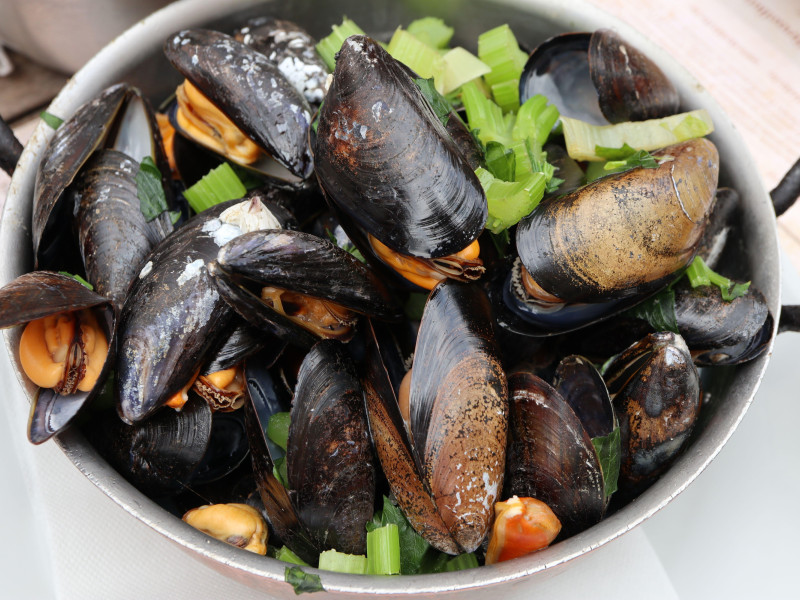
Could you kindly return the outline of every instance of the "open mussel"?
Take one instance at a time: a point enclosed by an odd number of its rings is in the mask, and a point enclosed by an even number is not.
[[[478,286],[449,281],[438,284],[430,296],[421,321],[413,366],[408,376],[407,394],[393,389],[381,356],[381,341],[375,338],[365,360],[364,384],[370,422],[376,449],[393,492],[412,526],[434,547],[450,554],[473,551],[481,544],[489,529],[494,504],[503,486],[507,424],[507,385],[493,334],[493,324],[488,301]]]
[[[220,249],[216,262],[211,271],[222,293],[244,318],[256,325],[263,320],[277,322],[276,327],[286,319],[316,336],[346,340],[351,338],[358,313],[395,321],[400,318],[400,307],[372,271],[350,254],[327,240],[303,232],[283,230],[262,230],[240,236]],[[274,331],[291,343],[302,344],[308,335],[294,336],[295,328],[291,327],[285,333]],[[237,278],[245,283],[256,284],[259,288],[257,295],[261,300],[253,303],[253,293],[243,285],[236,285]]]
[[[338,55],[332,84],[320,113],[314,156],[317,176],[326,196],[362,229],[392,250],[401,254],[429,258],[439,258],[454,254],[468,247],[483,230],[488,215],[485,196],[476,176],[404,67],[384,51],[376,41],[364,36],[353,36],[346,41]]]
[[[307,140],[311,119],[310,109],[304,97],[285,79],[276,66],[261,53],[222,33],[208,30],[184,30],[173,35],[165,42],[164,51],[171,63],[187,79],[176,91],[177,100],[173,120],[178,132],[237,163],[281,179],[299,183],[311,175],[313,166]]]
[[[115,313],[108,299],[92,291],[72,277],[45,271],[36,271],[21,276],[0,289],[0,329],[27,323],[21,335],[18,358],[21,369],[39,388],[32,405],[28,431],[29,440],[36,444],[42,443],[66,427],[102,390],[112,362]]]
[[[236,39],[260,52],[276,65],[285,78],[305,97],[309,104],[318,105],[323,101],[325,94],[325,85],[328,74],[327,67],[316,51],[317,42],[310,34],[293,22],[269,17],[258,17],[249,20],[243,27],[237,30],[234,35]]]
[[[714,145],[706,139],[696,139],[664,148],[658,154],[664,162],[654,169],[640,167],[598,180],[562,197],[545,199],[517,226],[516,241],[522,268],[508,280],[509,291],[525,303],[526,311],[516,311],[524,318],[528,312],[533,322],[548,320],[556,323],[542,328],[550,332],[573,329],[631,306],[670,282],[694,257],[714,202],[719,166],[718,154]],[[575,303],[587,303],[587,308],[564,326],[557,322],[563,307],[573,312]]]
[[[78,108],[74,115],[59,127],[44,154],[37,170],[33,202],[32,231],[35,265],[39,268],[75,268],[74,264],[68,262],[77,249],[72,237],[72,207],[61,201],[64,193],[94,151],[102,147],[117,150],[138,162],[149,155],[164,176],[169,172],[153,110],[138,90],[125,84],[117,84],[105,90],[98,96]]]
[[[599,125],[664,117],[678,112],[680,99],[676,89],[658,67],[651,60],[612,31],[607,29],[599,29],[592,33],[569,33],[550,38],[534,50],[524,67],[520,81],[520,103],[537,94],[543,94],[558,107],[560,114]]]

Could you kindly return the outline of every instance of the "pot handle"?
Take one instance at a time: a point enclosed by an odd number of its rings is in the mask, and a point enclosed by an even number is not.
[[[793,205],[800,195],[800,159],[798,159],[775,188],[770,192],[776,216],[780,216]]]
[[[13,175],[15,167],[23,150],[23,146],[16,137],[10,127],[0,115],[0,169],[4,170],[9,176]]]

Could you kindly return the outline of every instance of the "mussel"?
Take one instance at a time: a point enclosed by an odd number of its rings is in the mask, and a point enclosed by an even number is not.
[[[524,68],[520,81],[520,103],[537,94],[543,94],[558,107],[560,114],[600,125],[657,118],[677,113],[680,100],[676,89],[660,69],[651,60],[612,31],[607,29],[599,29],[592,33],[569,33],[550,38],[535,49]]]
[[[381,341],[373,336],[368,349],[362,377],[370,422],[377,453],[398,503],[417,532],[436,548],[451,554],[473,551],[481,544],[489,529],[494,504],[502,489],[504,473],[508,399],[506,377],[499,360],[488,301],[477,286],[447,280],[439,284],[430,295],[422,318],[408,390],[408,411],[404,418],[401,407],[407,403],[400,392],[395,392],[389,380],[381,353]]]
[[[311,120],[310,109],[305,99],[283,76],[274,64],[261,53],[222,33],[208,30],[184,30],[170,37],[165,44],[164,52],[173,65],[187,79],[177,90],[177,106],[172,118],[178,132],[237,163],[252,167],[265,174],[296,182],[307,179],[312,174],[313,166],[306,140]]]
[[[353,36],[346,41],[338,55],[332,83],[320,114],[314,155],[318,180],[328,199],[335,204],[364,231],[400,254],[430,258],[438,258],[454,254],[469,246],[483,230],[487,217],[486,199],[478,179],[403,66],[390,56],[373,40],[364,36]]]
[[[101,393],[113,359],[113,338],[115,327],[115,311],[107,298],[93,292],[76,280],[66,275],[44,271],[36,271],[21,276],[0,289],[0,329],[27,323],[20,340],[18,360],[22,370],[40,388],[32,405],[28,431],[29,440],[36,444],[42,443],[69,425],[90,402]]]

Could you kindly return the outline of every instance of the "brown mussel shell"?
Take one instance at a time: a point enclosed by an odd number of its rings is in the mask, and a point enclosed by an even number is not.
[[[366,523],[372,518],[375,493],[375,465],[361,387],[352,362],[339,342],[324,340],[314,346],[301,365],[292,406],[286,459],[289,491],[301,522],[306,526],[320,551],[333,548],[341,552],[356,554],[366,554]]]
[[[494,502],[498,499],[503,486],[507,429],[508,387],[494,336],[494,325],[488,300],[478,286],[447,280],[434,287],[426,303],[418,335],[410,388],[410,431],[424,485],[430,490],[439,512],[452,537],[463,550],[469,552],[478,547],[487,533],[492,518]]]
[[[605,436],[611,433],[618,424],[605,383],[599,372],[590,361],[583,357],[574,355],[570,355],[561,360],[556,370],[553,382],[553,387],[562,397],[577,415],[590,438]]]
[[[140,165],[125,154],[112,150],[98,150],[86,164],[70,189],[69,194],[74,202],[79,243],[88,281],[94,286],[97,292],[112,299],[118,309],[122,306],[130,283],[139,272],[145,258],[154,246],[166,237],[173,229],[167,211],[148,222],[141,211],[136,178]]]
[[[618,495],[622,499],[630,499],[645,489],[671,464],[689,438],[700,409],[700,380],[688,348],[680,336],[669,331],[651,334],[616,357],[606,370],[605,380],[620,422],[622,449]]]
[[[249,20],[244,26],[236,31],[234,35],[236,39],[260,52],[273,62],[288,81],[305,97],[309,104],[319,105],[325,97],[325,83],[328,73],[327,67],[316,51],[317,41],[310,34],[293,22],[269,17],[258,17]]]
[[[518,372],[509,376],[509,438],[505,494],[536,498],[546,503],[560,519],[564,536],[573,535],[599,522],[604,513],[606,504],[604,481],[598,458],[590,438],[577,415],[554,388],[533,374]]]
[[[312,174],[313,166],[307,142],[311,118],[310,108],[304,98],[263,54],[222,33],[209,30],[195,29],[180,31],[169,38],[164,44],[164,52],[174,67],[193,84],[249,137],[299,179],[306,179]]]
[[[437,258],[456,253],[469,245],[483,230],[488,215],[485,195],[475,174],[403,66],[390,56],[373,40],[364,36],[351,36],[338,55],[332,83],[320,112],[314,156],[318,179],[327,196],[361,228],[394,250],[407,255]]]
[[[36,268],[51,267],[62,267],[64,247],[61,239],[71,231],[65,224],[71,221],[71,207],[60,201],[64,192],[96,149],[102,146],[114,148],[139,161],[146,156],[152,157],[164,176],[169,172],[154,114],[149,104],[137,89],[124,84],[117,84],[106,89],[98,96],[78,108],[74,115],[59,127],[43,155],[36,175],[32,221],[32,235]],[[139,132],[143,130],[147,132],[144,136]]]
[[[94,388],[89,392],[78,391],[68,395],[61,395],[50,389],[40,388],[32,404],[28,433],[29,440],[35,444],[40,444],[65,428],[102,390],[113,360],[115,313],[108,298],[95,293],[71,277],[47,271],[36,271],[19,276],[0,290],[0,328],[7,328],[58,313],[96,307],[102,311],[102,318],[97,319],[104,328],[109,345],[109,352]]]
[[[670,158],[654,169],[639,167],[617,175],[600,179],[568,195],[544,200],[517,227],[516,240],[520,258],[533,279],[546,291],[565,302],[593,302],[642,296],[655,291],[666,284],[692,260],[713,206],[719,170],[719,157],[715,146],[707,139],[695,139],[665,148],[656,155]]]
[[[213,207],[194,217],[155,248],[131,286],[120,317],[116,387],[118,409],[122,420],[130,424],[143,420],[183,387],[200,368],[209,352],[224,340],[233,312],[221,297],[207,272],[206,264],[215,258],[221,246],[240,232],[236,226],[223,224],[218,217],[224,210],[242,201],[233,200]]]

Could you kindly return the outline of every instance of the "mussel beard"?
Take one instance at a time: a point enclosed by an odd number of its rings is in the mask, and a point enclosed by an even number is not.
[[[265,152],[243,132],[199,90],[187,80],[176,89],[177,108],[174,116],[179,128],[199,143],[240,164],[247,165],[255,163]]]
[[[451,255],[439,258],[429,258],[408,256],[394,251],[370,234],[368,234],[368,241],[373,252],[381,261],[407,280],[424,289],[431,290],[439,283],[447,278],[463,282],[478,280],[486,270],[479,256],[480,251],[479,242],[475,240],[459,252]]]

